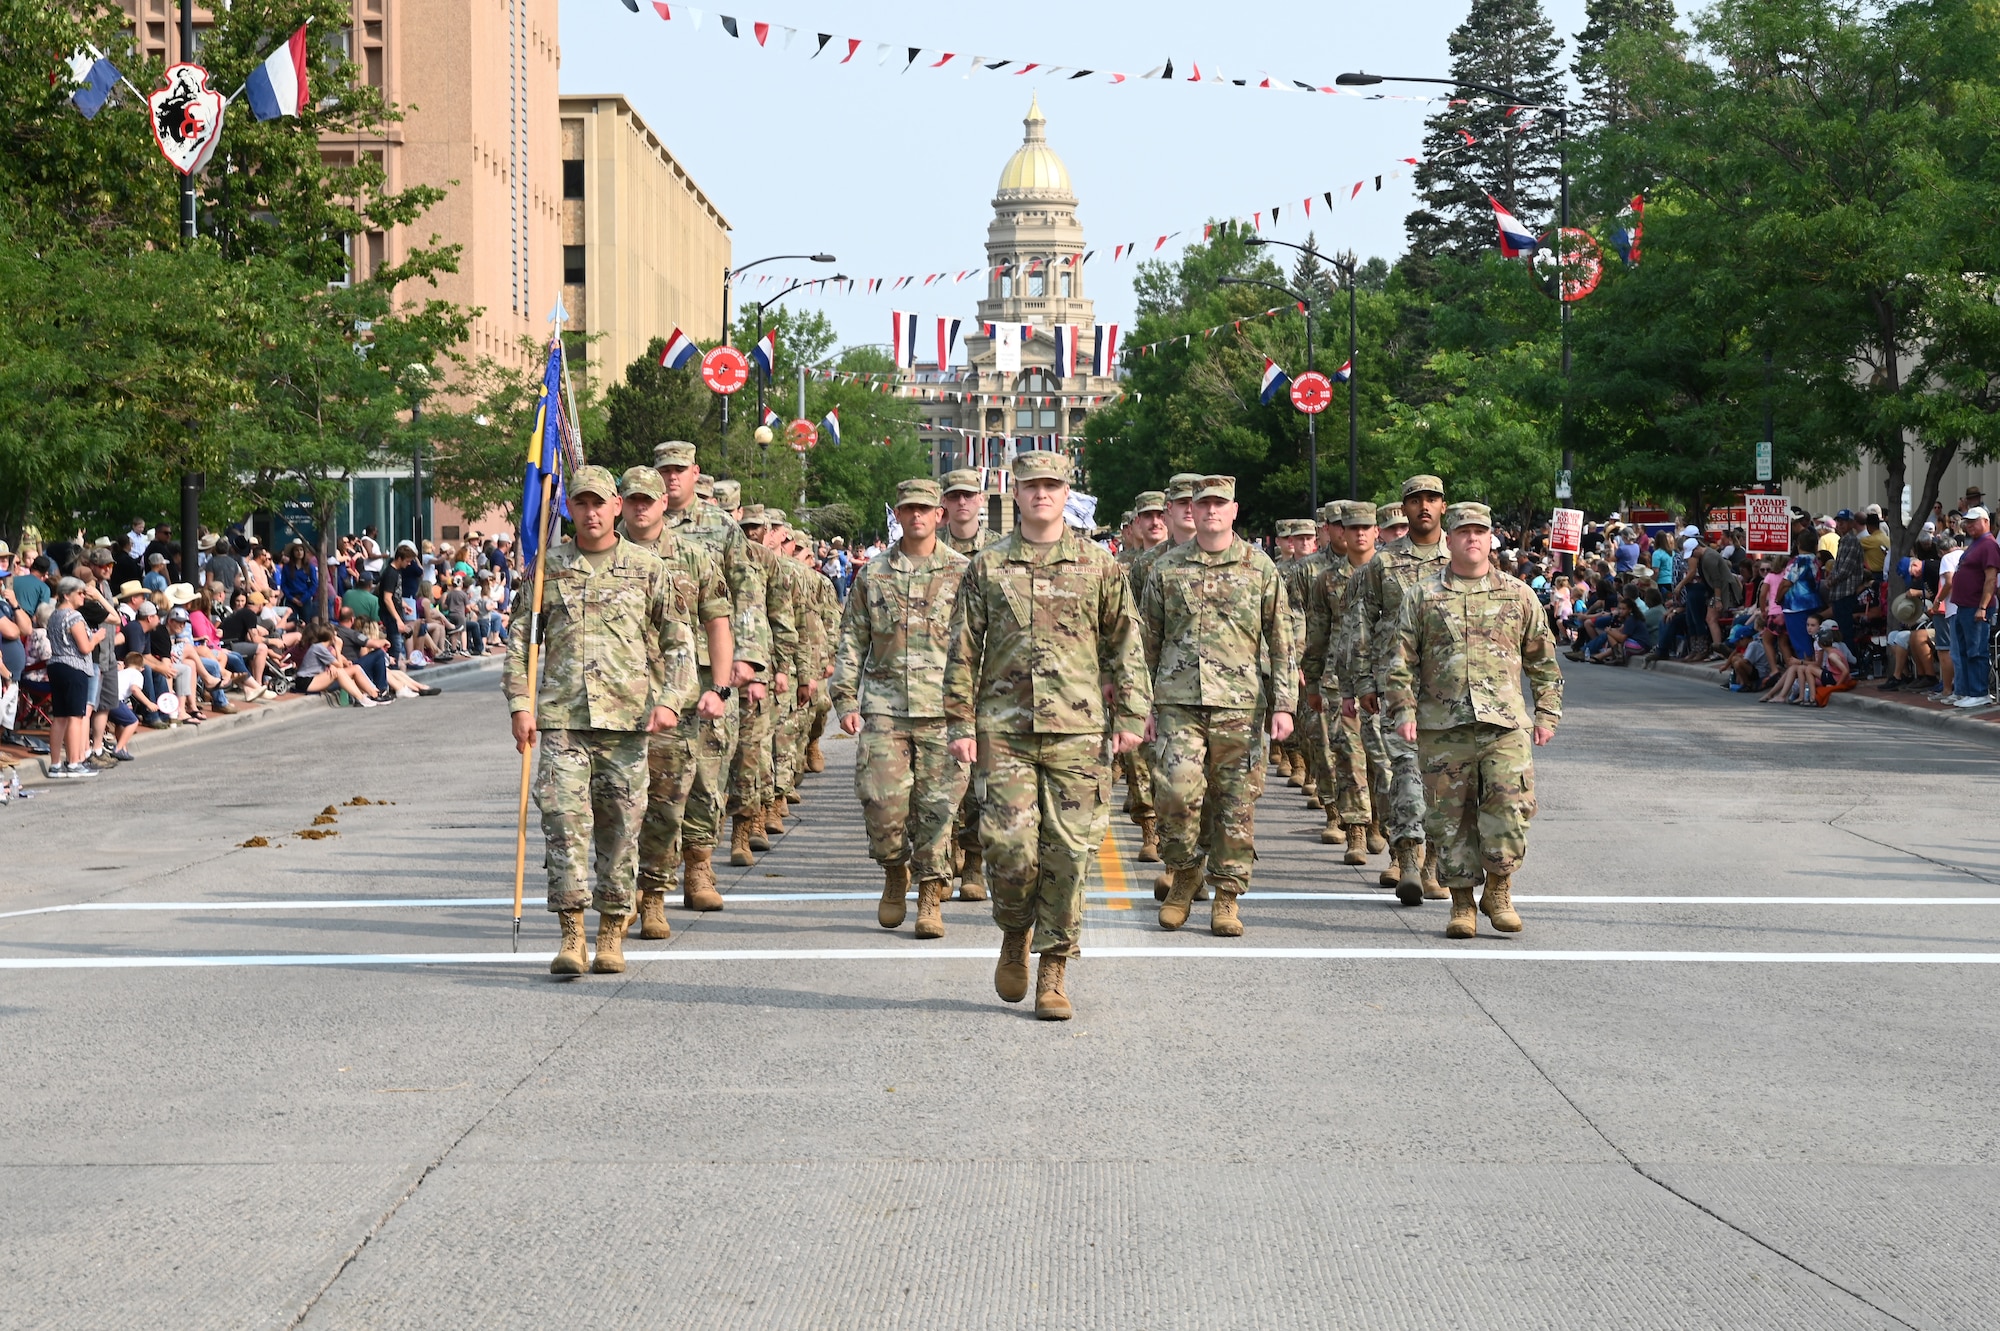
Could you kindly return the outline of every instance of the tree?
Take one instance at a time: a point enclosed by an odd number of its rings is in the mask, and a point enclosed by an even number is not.
[[[1411,248],[1425,257],[1448,255],[1470,260],[1493,245],[1494,226],[1487,194],[1491,193],[1528,226],[1554,214],[1558,176],[1558,117],[1493,103],[1490,93],[1468,91],[1462,104],[1445,106],[1427,118],[1423,155],[1414,177],[1425,204],[1405,219]],[[1562,46],[1537,0],[1473,0],[1468,17],[1449,38],[1452,78],[1509,90],[1525,107],[1558,106],[1564,100],[1557,60]]]
[[[1572,133],[1582,134],[1604,126],[1617,127],[1634,114],[1627,81],[1605,58],[1606,49],[1615,41],[1637,32],[1652,35],[1669,49],[1678,49],[1678,36],[1674,28],[1675,11],[1672,0],[1586,0],[1585,25],[1575,36],[1576,52],[1570,69],[1581,91],[1578,112],[1571,125]]]

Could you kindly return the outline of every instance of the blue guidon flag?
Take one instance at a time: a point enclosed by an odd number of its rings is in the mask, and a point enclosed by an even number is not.
[[[300,116],[309,103],[305,24],[301,26],[251,73],[246,85],[247,98],[254,118],[259,121]]]
[[[840,445],[841,441],[838,407],[829,410],[820,423],[820,428],[835,446]]]
[[[1494,210],[1501,251],[1504,257],[1514,258],[1533,254],[1541,246],[1538,238],[1525,227],[1492,196],[1488,193],[1489,202]]]
[[[1269,405],[1277,395],[1288,387],[1291,379],[1274,360],[1267,358],[1263,372],[1260,396],[1260,402]]]
[[[662,367],[678,369],[683,368],[700,355],[699,347],[676,326],[660,355],[659,363]]]
[[[86,46],[77,50],[66,62],[75,88],[70,97],[73,105],[88,119],[94,119],[120,80],[121,74],[112,62],[93,47]]]

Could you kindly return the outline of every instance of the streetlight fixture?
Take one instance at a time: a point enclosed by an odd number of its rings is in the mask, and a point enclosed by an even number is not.
[[[1303,297],[1280,285],[1256,279],[1232,277],[1218,278],[1218,286],[1255,286],[1279,292],[1303,307],[1307,335],[1308,372],[1316,370],[1314,343],[1314,302],[1309,297]],[[1316,426],[1316,414],[1307,412],[1308,434],[1309,496],[1311,510],[1317,515],[1319,500]]]
[[[753,435],[766,452],[773,436],[771,431],[763,423],[768,375],[761,367],[758,372],[758,425]],[[776,304],[792,292],[810,283],[804,279],[798,279],[769,299],[753,302],[757,309],[757,340],[760,344],[764,335],[764,312],[767,307]],[[838,282],[847,280],[846,275],[837,273],[824,282]],[[800,397],[800,411],[803,416],[803,381],[801,378]],[[832,256],[813,256],[814,261],[831,261]],[[760,457],[760,468],[765,464]]]
[[[1351,253],[1345,258],[1330,258],[1307,246],[1255,236],[1246,238],[1246,244],[1255,247],[1275,244],[1295,249],[1333,267],[1349,291],[1349,333],[1348,356],[1349,437],[1348,458],[1349,500],[1358,499],[1358,369],[1357,364],[1356,264]],[[1317,493],[1315,485],[1314,506],[1317,510]]]
[[[1436,84],[1477,90],[1500,97],[1511,105],[1550,112],[1557,117],[1559,164],[1559,222],[1556,240],[1557,282],[1561,344],[1563,447],[1563,469],[1570,472],[1573,462],[1568,435],[1568,383],[1570,371],[1570,350],[1567,333],[1570,314],[1570,301],[1562,299],[1564,233],[1570,222],[1569,187],[1566,159],[1568,115],[1569,109],[1565,103],[1548,104],[1527,102],[1512,90],[1463,79],[1403,76],[1383,76],[1360,72],[1344,72],[1336,76],[1336,84],[1342,86],[1373,86],[1386,81]]]
[[[721,341],[726,344],[730,336],[730,304],[734,279],[753,268],[768,262],[787,260],[803,260],[819,263],[833,263],[837,261],[834,255],[823,252],[811,254],[784,254],[767,256],[733,268],[725,268],[723,275],[722,324]],[[729,396],[724,394],[721,410],[721,434],[724,474],[728,471]]]

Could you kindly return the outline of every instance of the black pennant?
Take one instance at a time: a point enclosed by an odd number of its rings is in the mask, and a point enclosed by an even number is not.
[[[1382,187],[1382,183],[1383,177],[1379,174],[1374,177],[1374,186],[1376,191],[1380,191]]]
[[[1165,63],[1162,78],[1170,80],[1174,77],[1171,57]]]
[[[816,58],[823,51],[825,47],[832,38],[832,34],[822,33],[817,33],[818,46],[812,58]]]
[[[908,55],[906,63],[906,71],[910,67],[921,52],[922,48],[916,47],[907,48]]]
[[[1278,224],[1280,208],[1277,206],[1272,206],[1271,213],[1274,227]]]
[[[1015,62],[1011,58],[995,61],[990,61],[986,63],[986,67],[990,69],[998,69]]]
[[[736,18],[730,16],[719,16],[724,28],[732,38],[740,38]]]
[[[1070,76],[1071,81],[1091,75],[1094,71],[1086,69],[1080,70]]]
[[[1323,193],[1326,205],[1330,209],[1333,205],[1333,197],[1330,190]]]
[[[1305,91],[1313,92],[1318,90],[1313,85],[1297,80],[1292,80],[1295,86]]]

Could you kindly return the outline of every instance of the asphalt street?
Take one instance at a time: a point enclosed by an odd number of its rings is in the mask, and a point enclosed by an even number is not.
[[[1447,942],[1441,902],[1405,910],[1316,838],[1318,816],[1280,785],[1259,806],[1260,861],[1241,940],[1159,930],[1132,828],[1116,817],[1070,982],[1078,1019],[1044,1024],[991,993],[998,934],[980,904],[951,903],[943,941],[877,928],[847,742],[833,742],[791,830],[756,867],[723,873],[726,912],[674,915],[672,941],[632,944],[625,976],[558,980],[545,972],[557,936],[532,865],[520,954],[509,949],[516,767],[494,671],[449,680],[443,697],[325,714],[161,751],[110,778],[55,786],[0,816],[0,1328],[806,1327],[1963,1328],[2000,1325],[2000,1063],[1999,753],[1968,738],[1869,716],[1758,705],[1686,679],[1573,667],[1566,724],[1541,759],[1533,854],[1515,884],[1526,932]]]

